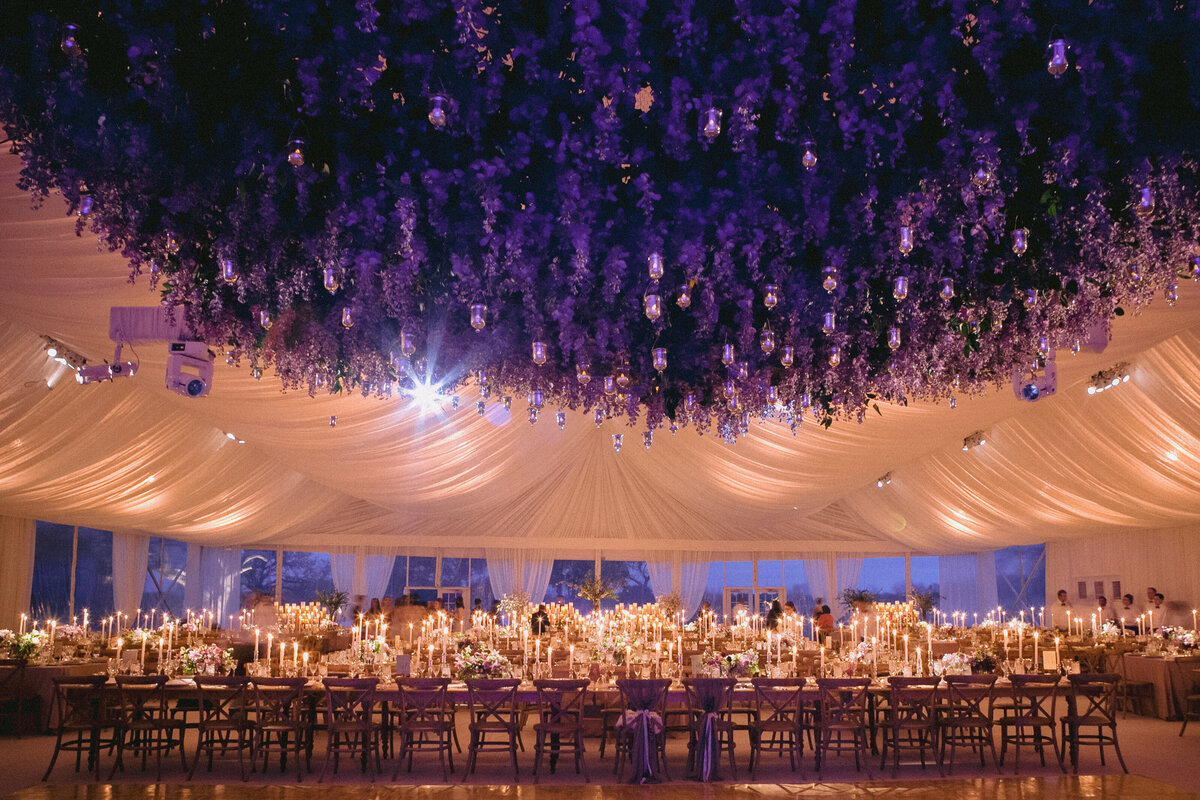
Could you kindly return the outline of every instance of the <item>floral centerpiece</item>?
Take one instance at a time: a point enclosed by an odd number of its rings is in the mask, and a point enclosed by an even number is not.
[[[505,595],[500,601],[499,610],[508,617],[510,623],[523,620],[527,614],[530,603],[529,597],[522,589],[517,589],[513,593]]]
[[[1165,626],[1160,630],[1160,634],[1163,639],[1181,649],[1193,650],[1200,646],[1200,642],[1198,642],[1196,632],[1180,627]]]
[[[389,661],[391,656],[391,649],[383,635],[360,640],[359,649],[359,653],[361,660],[365,662],[380,663]]]
[[[872,654],[872,648],[870,642],[862,641],[845,653],[845,657],[850,661],[854,663],[862,662],[870,659]]]
[[[979,647],[969,657],[969,665],[972,673],[991,673],[996,671],[998,663],[997,656],[994,650],[989,647]]]
[[[598,610],[601,601],[605,599],[616,598],[621,587],[621,583],[611,583],[602,577],[597,576],[594,571],[578,584],[569,584],[570,588],[577,592],[580,597],[589,600],[592,604],[594,610]]]
[[[706,651],[702,660],[705,672],[723,677],[732,677],[736,678],[757,676],[760,672],[758,660],[758,651],[751,649],[727,654],[719,654],[712,651]]]
[[[935,673],[940,674],[968,674],[971,670],[972,655],[960,652],[954,652],[943,655],[939,661],[934,662]]]
[[[347,592],[343,591],[333,591],[327,592],[319,590],[314,595],[315,601],[323,607],[328,617],[332,618],[336,618],[348,602],[349,596]]]
[[[512,666],[508,659],[496,650],[486,647],[467,647],[455,655],[455,667],[457,676],[461,679],[480,678],[496,678],[507,677],[511,674]]]
[[[54,639],[70,640],[83,639],[85,634],[83,627],[77,624],[71,625],[65,624],[54,628]]]
[[[657,604],[660,611],[670,619],[674,620],[682,609],[682,602],[680,596],[675,593],[670,593],[657,598]]]
[[[1103,641],[1110,641],[1120,638],[1122,632],[1120,626],[1116,623],[1109,621],[1102,624],[1096,634],[1097,639]]]
[[[181,651],[181,660],[184,674],[201,674],[214,675],[222,673],[232,673],[236,668],[237,662],[233,655],[232,649],[224,650],[214,643],[199,646],[192,648],[186,648]]]
[[[18,660],[25,661],[36,655],[49,640],[49,634],[43,630],[32,630],[22,634],[15,634],[10,630],[0,630],[0,647],[6,647],[10,657]]]
[[[592,661],[621,665],[625,663],[626,653],[641,648],[641,642],[622,630],[611,630],[598,640],[593,650]]]

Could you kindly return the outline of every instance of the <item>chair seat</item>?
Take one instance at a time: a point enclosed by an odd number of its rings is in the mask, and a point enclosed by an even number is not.
[[[1050,726],[1054,726],[1054,720],[1048,717],[1042,716],[1010,716],[998,720],[996,724],[1005,727],[1029,727]]]
[[[1108,726],[1113,724],[1111,720],[1102,716],[1096,715],[1094,716],[1084,716],[1076,718],[1075,721],[1079,726]],[[1069,717],[1064,716],[1060,720],[1065,724],[1070,725],[1073,720]]]
[[[483,722],[473,722],[469,724],[469,730],[473,732],[514,732],[520,727],[516,724],[512,724],[504,722],[492,721],[485,721]]]

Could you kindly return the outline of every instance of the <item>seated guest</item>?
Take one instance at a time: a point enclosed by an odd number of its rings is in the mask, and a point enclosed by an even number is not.
[[[835,621],[830,608],[828,605],[822,605],[817,609],[815,609],[816,623],[818,630],[821,635],[828,635],[832,633],[835,625]]]
[[[777,599],[772,602],[766,620],[766,625],[768,629],[772,630],[776,629],[783,614],[783,607]]]
[[[472,614],[477,613],[483,613],[482,600],[479,598],[475,598],[473,605]]]
[[[535,635],[539,635],[550,632],[550,622],[546,606],[545,604],[540,604],[536,612],[531,617],[530,623],[531,627],[531,633]]]
[[[377,619],[382,613],[382,606],[379,598],[372,598],[369,609],[366,613],[367,617],[371,619]]]
[[[488,613],[494,619],[498,617],[500,613],[500,608],[501,604],[499,600],[494,600],[490,610]]]
[[[1064,589],[1060,589],[1057,593],[1057,598],[1055,602],[1051,604],[1050,627],[1061,630],[1067,630],[1069,627],[1069,620],[1072,615],[1072,607],[1068,599],[1068,592]]]
[[[1141,609],[1140,613],[1144,614],[1151,610],[1154,606],[1155,595],[1159,592],[1154,586],[1148,586],[1146,589],[1146,599]]]
[[[785,614],[795,615],[798,613],[794,602],[789,600],[784,605],[784,610]]]
[[[1126,631],[1136,630],[1137,626],[1136,619],[1139,613],[1134,603],[1133,594],[1127,593],[1121,597],[1121,605],[1116,611],[1116,615],[1119,621],[1122,617],[1125,621],[1124,626]]]
[[[386,596],[381,599],[381,613],[385,621],[390,625],[391,623],[391,619],[394,609],[394,603],[393,598],[389,596]]]
[[[1098,622],[1101,624],[1109,622],[1115,623],[1118,620],[1114,609],[1108,605],[1107,598],[1102,595],[1097,598],[1098,614]]]

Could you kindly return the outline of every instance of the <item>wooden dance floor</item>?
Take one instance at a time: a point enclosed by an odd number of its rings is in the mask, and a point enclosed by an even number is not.
[[[312,800],[315,796],[325,800],[483,800],[497,796],[518,800],[686,800],[700,796],[707,800],[771,800],[797,797],[860,800],[1053,800],[1200,800],[1200,794],[1137,775],[1107,775],[1054,778],[985,778],[954,780],[817,784],[724,784],[674,783],[654,786],[570,785],[543,786],[513,785],[404,786],[316,784],[263,786],[251,784],[202,785],[105,784],[37,786],[5,796],[0,800]]]

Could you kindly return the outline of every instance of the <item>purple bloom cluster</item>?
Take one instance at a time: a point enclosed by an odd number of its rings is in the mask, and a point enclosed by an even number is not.
[[[463,678],[483,678],[506,677],[511,674],[512,666],[508,659],[497,651],[482,645],[478,647],[468,647],[458,652],[455,656],[455,666],[458,677]]]
[[[79,216],[204,337],[260,370],[275,369],[286,387],[384,395],[426,381],[450,388],[472,380],[493,397],[526,395],[534,418],[542,405],[716,430],[734,439],[763,411],[790,423],[862,415],[878,399],[900,402],[980,392],[1106,331],[1108,320],[1200,273],[1197,143],[1200,9],[1174,0],[1082,4],[1051,0],[972,0],[934,4],[905,0],[861,10],[854,0],[813,3],[496,3],[174,3],[153,10],[116,0],[102,16],[66,20],[21,0],[0,22],[0,118],[24,159],[23,186],[39,196],[59,189]],[[545,343],[545,364],[532,360],[532,342]]]

